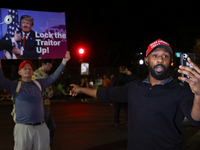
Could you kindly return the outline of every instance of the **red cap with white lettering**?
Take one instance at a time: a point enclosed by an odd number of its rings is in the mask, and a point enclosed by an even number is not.
[[[146,52],[146,56],[149,56],[147,55],[155,49],[158,48],[164,48],[168,50],[170,53],[172,57],[173,55],[173,51],[169,43],[166,42],[160,39],[157,40],[148,45],[148,47]]]

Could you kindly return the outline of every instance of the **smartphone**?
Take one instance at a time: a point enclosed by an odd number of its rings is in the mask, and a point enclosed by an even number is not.
[[[193,62],[195,62],[195,54],[193,53],[181,53],[180,58],[180,64],[184,66],[187,66],[193,68],[189,62],[187,60],[188,56],[192,61]],[[185,77],[190,78],[190,77],[184,74],[181,74],[182,77]],[[184,83],[184,81],[181,82]]]

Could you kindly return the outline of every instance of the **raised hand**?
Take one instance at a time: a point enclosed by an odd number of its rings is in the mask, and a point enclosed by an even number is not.
[[[71,58],[70,53],[68,50],[65,55],[65,59],[64,57],[62,62],[65,66],[66,64],[70,59]]]
[[[200,69],[197,65],[192,62],[190,58],[187,59],[189,63],[190,63],[193,68],[192,68],[185,66],[180,65],[179,68],[178,72],[181,73],[182,73],[190,77],[191,78],[182,77],[178,77],[178,79],[184,81],[188,83],[190,87],[194,94],[198,95],[199,97],[200,95]]]

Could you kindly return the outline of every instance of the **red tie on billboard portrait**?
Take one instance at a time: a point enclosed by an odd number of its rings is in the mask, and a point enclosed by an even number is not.
[[[25,49],[26,38],[27,34],[25,33],[23,41],[23,48]]]

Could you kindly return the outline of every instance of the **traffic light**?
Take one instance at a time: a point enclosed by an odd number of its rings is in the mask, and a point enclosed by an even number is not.
[[[84,49],[82,48],[79,49],[79,54],[82,54],[80,55],[84,54]]]
[[[83,48],[79,48],[78,50],[79,58],[79,62],[83,62],[84,50]]]

